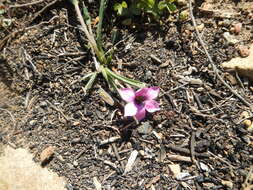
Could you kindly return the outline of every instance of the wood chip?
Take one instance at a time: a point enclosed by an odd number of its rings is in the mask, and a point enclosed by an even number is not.
[[[176,161],[189,162],[189,163],[192,162],[190,157],[189,157],[178,155],[167,154],[167,158],[172,161]]]
[[[181,173],[181,168],[179,164],[169,164],[168,166],[170,171],[173,175],[175,177],[179,174]]]
[[[51,159],[52,156],[54,155],[55,147],[51,146],[49,146],[43,150],[40,155],[40,158],[41,164],[44,164]]]
[[[100,182],[98,181],[97,177],[93,177],[93,183],[95,186],[96,190],[102,190],[102,186]]]
[[[132,170],[133,166],[138,154],[138,151],[136,150],[134,150],[131,154],[126,165],[124,173],[125,174],[130,171]]]
[[[156,176],[155,177],[151,179],[149,183],[145,185],[146,189],[149,189],[153,184],[157,183],[160,179],[160,175]]]

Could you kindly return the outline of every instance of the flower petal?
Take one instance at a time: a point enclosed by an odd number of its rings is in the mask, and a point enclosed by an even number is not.
[[[146,98],[146,95],[148,91],[148,89],[149,88],[146,87],[142,88],[137,91],[136,92],[135,96],[137,97],[141,96]]]
[[[152,87],[148,88],[148,89],[145,96],[148,100],[151,100],[157,98],[160,90],[159,87]]]
[[[148,100],[144,102],[145,106],[145,108],[147,111],[152,113],[157,111],[160,110],[158,102],[154,100]]]
[[[127,102],[133,102],[135,98],[135,91],[131,88],[121,88],[123,89],[119,89],[119,93],[122,99]]]
[[[124,108],[124,114],[125,118],[127,116],[133,116],[137,114],[138,110],[138,109],[135,103],[131,102],[129,103],[127,103]]]
[[[138,107],[138,110],[136,116],[135,114],[136,119],[140,121],[141,120],[145,118],[146,114],[146,112],[145,107]]]

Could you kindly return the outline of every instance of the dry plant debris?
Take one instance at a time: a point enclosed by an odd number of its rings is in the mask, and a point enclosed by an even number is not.
[[[8,0],[3,0],[5,7],[13,7],[4,17],[14,20],[7,30],[0,32],[0,53],[0,140],[14,147],[29,147],[29,151],[36,153],[34,159],[40,165],[40,153],[49,145],[58,148],[46,166],[61,176],[67,177],[67,190],[113,189],[117,190],[140,189],[249,189],[252,185],[250,165],[252,165],[253,139],[250,127],[252,123],[252,112],[249,108],[253,101],[252,92],[252,84],[245,79],[237,75],[229,81],[219,68],[221,64],[246,53],[238,49],[239,45],[247,47],[252,43],[253,36],[252,13],[250,2],[242,1],[219,1],[212,0],[193,2],[193,19],[179,20],[180,12],[189,12],[188,1],[178,1],[178,11],[158,24],[140,16],[132,21],[132,25],[121,27],[120,20],[110,13],[110,5],[105,15],[103,29],[106,48],[115,50],[112,60],[112,69],[115,73],[145,82],[151,86],[160,86],[160,91],[158,99],[160,110],[154,113],[147,113],[145,119],[138,124],[131,118],[124,118],[124,103],[117,94],[111,93],[102,77],[98,75],[98,83],[95,83],[89,94],[85,94],[83,77],[94,70],[91,53],[87,48],[86,38],[80,27],[73,8],[67,1],[39,1],[21,0],[16,4]],[[93,19],[97,18],[98,7],[95,1],[85,1]],[[182,172],[175,177],[170,171],[169,165],[180,165]],[[117,45],[113,46],[110,39],[113,37],[112,28],[119,32]],[[200,36],[206,48],[206,53],[197,37]],[[240,117],[243,111],[250,112],[246,117]],[[222,36],[229,35],[232,39],[226,39]],[[196,25],[192,25],[192,20],[196,20]],[[228,42],[236,39],[236,44]],[[94,28],[99,20],[95,19]],[[248,60],[251,54],[242,60]],[[195,35],[197,29],[200,35]],[[211,62],[206,56],[211,56]],[[52,154],[48,153],[45,158]]]

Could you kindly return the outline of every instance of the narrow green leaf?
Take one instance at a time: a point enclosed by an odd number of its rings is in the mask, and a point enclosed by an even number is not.
[[[101,70],[101,72],[106,81],[108,82],[108,76],[106,70],[103,66],[100,66]]]
[[[78,0],[69,0],[73,5],[78,4]]]
[[[108,76],[108,83],[110,87],[118,93],[118,89],[116,84],[115,83],[114,79],[112,77]]]
[[[92,73],[89,73],[84,76],[80,79],[79,78],[80,81],[87,80],[93,75],[94,75],[94,72],[90,72]]]
[[[85,85],[84,90],[86,92],[87,94],[87,92],[92,86],[97,76],[97,73],[93,73],[93,74],[90,78],[87,84]]]
[[[146,86],[145,83],[143,83],[139,81],[128,78],[117,74],[111,71],[110,69],[106,68],[105,69],[106,73],[111,77],[117,79],[133,86],[135,86],[141,88],[142,88]]]
[[[102,26],[103,22],[104,14],[107,4],[107,0],[102,0],[100,1],[99,16],[99,22],[97,28],[96,34],[98,47],[101,52],[102,49]]]
[[[83,2],[83,10],[82,8],[83,12],[83,16],[84,20],[88,26],[89,25],[91,24],[91,18],[87,8]]]

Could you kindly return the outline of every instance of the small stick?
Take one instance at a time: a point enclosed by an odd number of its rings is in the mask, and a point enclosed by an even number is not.
[[[99,146],[101,146],[111,143],[113,143],[121,139],[121,137],[119,136],[113,136],[115,137],[111,137],[108,139],[104,140],[99,143]]]
[[[9,114],[13,122],[14,128],[16,126],[16,122],[14,117],[10,111],[6,109],[4,109],[0,107],[0,110],[5,111]]]
[[[44,2],[44,0],[39,0],[37,1],[23,4],[12,5],[8,7],[10,8],[19,8],[27,6],[30,6]]]
[[[124,165],[122,161],[121,163],[121,159],[117,148],[115,144],[116,143],[112,143],[112,147],[116,157],[122,168],[123,169],[124,169]]]
[[[212,66],[214,72],[217,77],[223,84],[224,85],[239,99],[247,106],[251,108],[253,108],[252,104],[250,103],[241,96],[230,86],[226,83],[219,73],[219,72],[212,59],[206,48],[205,44],[200,36],[200,34],[197,28],[197,25],[194,17],[192,8],[192,4],[191,0],[189,0],[189,10],[191,19],[195,30],[197,35],[197,38],[200,44],[204,50],[205,53],[209,61]]]
[[[68,123],[70,120],[62,111],[63,110],[61,110],[55,106],[50,102],[47,100],[46,101],[53,109],[61,114]]]
[[[169,144],[164,147],[171,149],[173,151],[184,153],[184,154],[189,155],[191,154],[189,150],[185,148],[178,147],[172,144]],[[199,153],[195,152],[195,156],[198,157],[208,158],[211,156],[207,153]]]

